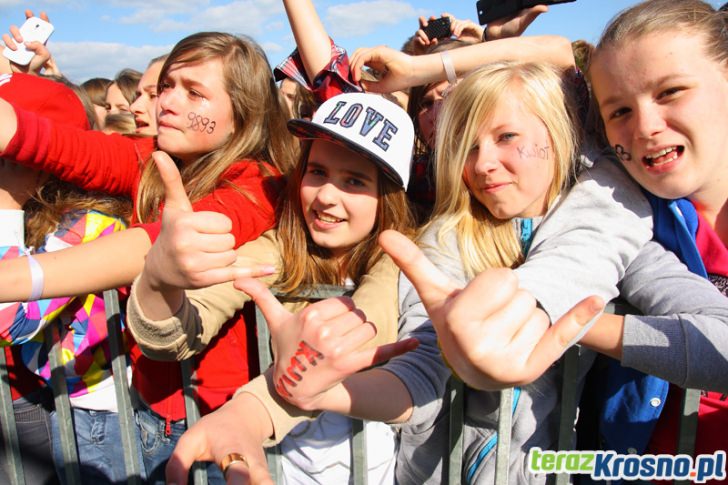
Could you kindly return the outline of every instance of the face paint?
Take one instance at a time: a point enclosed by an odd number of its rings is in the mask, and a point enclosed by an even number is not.
[[[539,147],[538,144],[535,144],[531,147],[519,147],[517,148],[519,155],[521,159],[538,158],[544,160],[549,160],[549,151],[550,147],[548,146]]]
[[[211,121],[209,118],[198,115],[194,112],[190,112],[187,117],[190,123],[186,128],[210,134],[213,134],[216,124],[215,120]]]

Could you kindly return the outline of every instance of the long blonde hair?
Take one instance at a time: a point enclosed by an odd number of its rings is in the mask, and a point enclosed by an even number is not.
[[[234,163],[243,159],[249,159],[254,162],[267,162],[285,174],[291,168],[296,157],[297,144],[286,128],[287,110],[280,100],[269,63],[260,46],[251,39],[218,32],[202,32],[189,36],[177,43],[168,56],[161,70],[159,80],[163,80],[172,65],[194,63],[217,58],[222,59],[224,83],[231,100],[233,109],[234,132],[222,146],[181,168],[181,176],[189,198],[193,202],[206,196],[218,185],[227,169]],[[140,221],[155,220],[158,216],[159,205],[163,195],[163,187],[155,164],[148,160],[143,170],[138,193],[136,215]],[[250,195],[235,187],[255,202]],[[269,172],[261,165],[263,173]]]
[[[324,284],[333,285],[341,285],[341,266],[345,266],[347,275],[357,286],[361,279],[381,257],[382,251],[377,242],[378,234],[387,229],[394,229],[407,235],[412,235],[414,223],[404,189],[379,171],[377,212],[375,224],[368,237],[356,244],[349,253],[345,261],[338,261],[328,249],[318,246],[312,239],[305,221],[301,205],[300,192],[301,182],[306,170],[306,164],[312,143],[304,140],[300,161],[289,180],[280,205],[278,217],[278,236],[282,245],[282,259],[285,268],[275,286],[281,292],[294,294],[308,286]]]
[[[480,127],[487,122],[503,96],[517,96],[544,124],[551,138],[554,154],[554,175],[547,197],[548,205],[568,186],[574,175],[579,139],[575,122],[572,97],[557,68],[544,64],[508,62],[499,62],[483,66],[467,76],[446,98],[438,118],[436,141],[436,200],[432,219],[423,231],[437,220],[443,221],[436,238],[442,243],[450,231],[456,232],[464,270],[471,277],[487,268],[516,266],[522,262],[523,255],[518,235],[511,220],[497,220],[469,191],[463,179],[464,168],[469,151],[476,142]]]

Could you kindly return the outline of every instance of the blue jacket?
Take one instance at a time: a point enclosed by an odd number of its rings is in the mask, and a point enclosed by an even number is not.
[[[601,412],[599,425],[603,448],[621,453],[644,453],[667,397],[669,383],[661,379],[630,368],[623,367],[615,360],[611,360],[607,372],[605,398]],[[653,209],[654,231],[654,239],[675,253],[691,272],[707,278],[707,273],[695,241],[698,224],[697,211],[688,199],[668,200],[645,193]]]

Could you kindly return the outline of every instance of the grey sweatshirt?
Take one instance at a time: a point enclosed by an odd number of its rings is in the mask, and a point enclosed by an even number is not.
[[[728,302],[709,282],[692,274],[670,253],[652,241],[650,207],[638,188],[617,164],[604,161],[581,175],[577,184],[547,215],[536,232],[526,263],[516,270],[521,287],[531,292],[554,321],[582,298],[595,293],[609,300],[620,294],[646,314],[663,316],[651,317],[630,316],[625,319],[624,363],[683,385],[702,386],[706,380],[728,380],[704,361],[705,355],[714,356],[724,363],[728,349],[709,342],[717,339],[728,344]],[[450,372],[442,360],[434,331],[418,295],[407,279],[402,276],[400,282],[400,337],[416,336],[421,342],[418,349],[390,361],[384,368],[398,376],[407,385],[415,407],[410,420],[402,426],[397,476],[401,484],[445,483],[442,464],[448,453],[448,400],[443,398]],[[513,417],[510,460],[511,483],[545,483],[547,475],[532,476],[525,467],[529,448],[554,449],[557,441],[562,366],[557,363],[532,384],[521,387]],[[495,448],[488,450],[484,448],[497,429],[499,393],[466,389],[462,483],[493,483],[495,471]],[[436,226],[423,237],[424,251],[435,264],[455,281],[466,283],[455,234],[449,234],[443,246],[437,246]],[[594,357],[594,352],[580,349],[578,392]],[[665,346],[666,341],[682,346],[679,351]]]

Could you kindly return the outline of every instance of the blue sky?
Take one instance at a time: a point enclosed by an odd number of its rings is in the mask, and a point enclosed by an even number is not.
[[[264,47],[272,64],[278,63],[294,48],[294,42],[280,0],[198,0],[194,2],[175,0],[45,0],[32,3],[20,0],[0,0],[0,17],[3,31],[7,31],[10,24],[20,25],[24,19],[24,9],[45,10],[56,29],[48,44],[64,73],[76,83],[96,76],[111,77],[122,68],[129,67],[143,71],[149,59],[166,52],[180,39],[196,31],[215,30],[251,35]],[[418,15],[439,15],[444,10],[458,17],[477,21],[475,0],[314,0],[317,10],[329,32],[339,44],[351,51],[358,47],[384,44],[397,48],[418,28]],[[634,0],[578,0],[573,3],[553,6],[530,27],[526,34],[561,34],[573,40],[580,38],[594,42],[609,19],[620,10],[638,2]],[[710,0],[717,8],[722,0]]]

